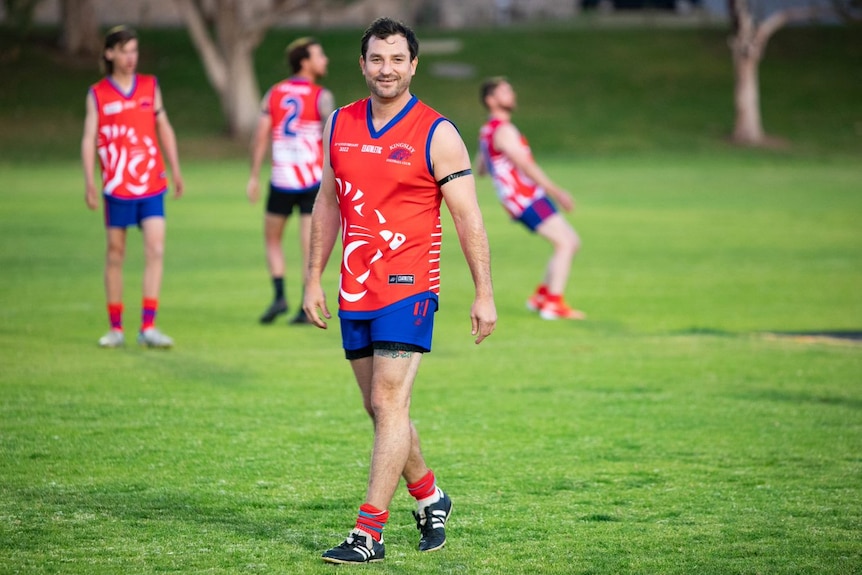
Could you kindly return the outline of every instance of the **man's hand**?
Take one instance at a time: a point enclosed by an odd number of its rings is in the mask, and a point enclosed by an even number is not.
[[[497,319],[497,314],[493,298],[478,298],[477,296],[471,308],[472,335],[477,336],[475,343],[479,344],[495,330]]]
[[[319,309],[322,313],[323,317],[328,320],[332,317],[327,307],[325,295],[319,283],[309,281],[306,286],[303,301],[303,309],[308,319],[316,326],[322,329],[326,329],[327,325],[318,313]]]
[[[246,194],[249,202],[253,204],[257,202],[259,198],[259,182],[257,176],[251,176],[247,184]]]
[[[98,199],[99,192],[94,184],[87,184],[85,187],[85,202],[87,206],[90,210],[96,210],[99,204]]]

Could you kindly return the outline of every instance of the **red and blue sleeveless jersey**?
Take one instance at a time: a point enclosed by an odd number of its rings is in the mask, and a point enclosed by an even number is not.
[[[125,94],[108,76],[91,87],[98,115],[97,153],[100,161],[104,194],[119,199],[136,199],[154,196],[164,192],[167,187],[167,178],[157,138],[155,100],[157,81],[153,75],[135,75],[131,90]]]
[[[506,211],[514,218],[520,217],[524,210],[537,200],[546,196],[545,191],[511,162],[505,154],[495,148],[494,143],[494,135],[497,129],[506,123],[502,120],[492,118],[480,129],[479,143],[485,164],[493,180],[498,197]],[[529,146],[525,137],[520,135],[522,144],[529,151]]]
[[[334,172],[340,212],[343,250],[339,294],[340,316],[353,319],[368,319],[399,306],[430,297],[436,299],[440,288],[440,254],[442,234],[440,211],[442,196],[432,170],[430,155],[430,142],[435,129],[445,118],[413,96],[401,112],[379,131],[373,128],[369,98],[338,109],[332,119],[330,143],[330,162]]]
[[[322,119],[319,110],[319,99],[323,90],[321,86],[300,78],[289,78],[278,83],[270,89],[267,102],[267,112],[271,119],[272,162],[271,183],[276,190],[287,192],[303,192],[318,188],[321,180],[323,162]]]

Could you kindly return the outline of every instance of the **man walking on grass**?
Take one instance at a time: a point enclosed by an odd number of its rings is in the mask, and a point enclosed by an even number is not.
[[[355,526],[344,542],[322,554],[325,561],[335,563],[363,563],[383,560],[385,553],[383,531],[389,517],[388,508],[402,476],[417,503],[416,520],[420,534],[419,551],[439,550],[446,542],[445,526],[452,510],[452,500],[439,487],[422,454],[418,433],[410,418],[412,388],[423,355],[429,352],[440,286],[441,204],[444,200],[450,212],[475,285],[475,297],[471,309],[472,332],[478,344],[493,332],[497,318],[491,282],[489,246],[471,175],[469,154],[455,126],[408,91],[418,63],[418,42],[411,28],[387,18],[376,19],[363,35],[359,62],[371,96],[334,111],[326,125],[323,181],[313,210],[310,261],[304,308],[311,322],[323,329],[330,315],[320,278],[339,235],[343,244],[339,293],[339,312],[343,346],[375,429],[366,499],[359,509]]]

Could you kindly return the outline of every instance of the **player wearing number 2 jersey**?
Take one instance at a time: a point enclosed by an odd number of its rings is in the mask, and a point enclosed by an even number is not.
[[[247,190],[248,199],[255,203],[260,195],[258,177],[267,148],[271,149],[271,178],[264,223],[266,257],[274,292],[273,302],[260,318],[261,323],[269,324],[278,316],[287,312],[287,299],[284,285],[285,263],[282,247],[283,234],[289,217],[297,206],[300,213],[300,242],[302,258],[303,282],[307,261],[311,211],[321,180],[323,157],[322,124],[334,108],[332,93],[316,83],[326,73],[328,61],[319,42],[312,38],[305,37],[293,41],[285,51],[294,75],[277,83],[268,90],[261,103],[261,113],[253,143],[251,169]],[[291,323],[306,323],[306,318],[301,308]]]

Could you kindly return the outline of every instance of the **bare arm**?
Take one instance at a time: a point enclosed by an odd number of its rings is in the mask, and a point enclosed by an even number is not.
[[[490,260],[490,250],[481,212],[476,198],[475,181],[472,175],[465,175],[448,181],[440,188],[453,219],[463,253],[470,269],[475,288],[475,297],[471,310],[472,334],[476,336],[476,344],[480,343],[495,330],[497,316],[493,294]],[[470,168],[470,156],[455,127],[448,122],[442,122],[435,131],[431,143],[431,157],[435,175],[438,180]]]
[[[156,126],[159,138],[166,158],[170,167],[175,189],[174,197],[179,198],[183,195],[184,189],[184,183],[180,167],[176,138],[175,133],[164,109],[160,88],[157,87],[155,96]]]
[[[308,262],[308,269],[303,302],[303,308],[308,318],[318,327],[325,329],[327,325],[322,318],[330,319],[331,315],[327,307],[325,295],[321,283],[321,278],[333,249],[340,229],[340,212],[338,203],[334,173],[330,163],[329,144],[332,118],[331,114],[326,123],[323,134],[324,144],[324,161],[321,185],[312,211],[310,250]],[[318,310],[322,312],[323,318],[319,315]]]
[[[329,90],[323,89],[320,94],[318,101],[318,111],[321,118],[328,118],[335,109],[334,96]]]
[[[251,159],[250,174],[246,191],[248,199],[252,204],[259,199],[259,176],[263,161],[270,142],[270,134],[272,127],[272,121],[268,108],[269,92],[267,92],[264,97],[261,103],[261,112],[251,146]]]
[[[474,174],[479,176],[483,176],[488,174],[488,170],[485,161],[481,148],[478,148],[476,152],[473,159],[473,168]]]
[[[86,110],[81,147],[81,157],[85,183],[85,202],[89,209],[94,210],[98,208],[99,193],[94,178],[96,155],[98,120],[98,115],[94,96],[91,91],[86,98]]]
[[[547,191],[550,196],[566,211],[570,211],[574,207],[574,203],[569,193],[551,180],[532,158],[527,148],[523,145],[518,130],[511,124],[504,124],[494,133],[494,144],[497,149],[504,153],[513,164],[537,184]]]

